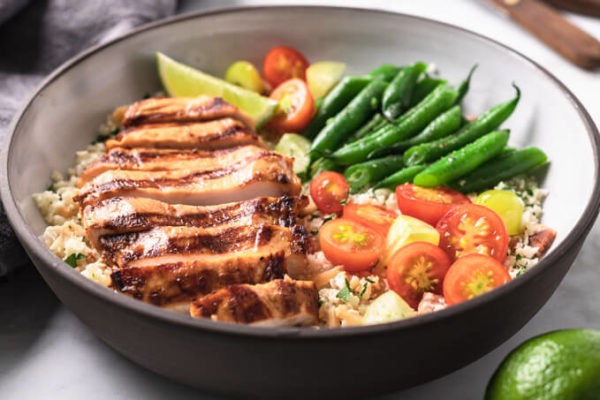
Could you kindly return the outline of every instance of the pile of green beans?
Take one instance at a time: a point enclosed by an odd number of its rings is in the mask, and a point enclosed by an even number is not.
[[[412,108],[398,120],[385,126],[379,130],[368,136],[355,142],[347,144],[333,153],[331,159],[338,164],[343,165],[349,165],[367,160],[369,156],[381,149],[408,138],[415,135],[424,128],[441,113],[451,107],[455,102],[458,95],[457,90],[447,85],[442,85],[437,88],[418,104]]]
[[[494,106],[472,122],[468,123],[455,134],[432,142],[425,143],[409,148],[404,154],[404,160],[407,165],[418,165],[433,161],[447,154],[464,146],[491,131],[498,128],[512,113],[516,107],[520,98],[520,91],[518,87],[514,86],[517,92],[515,97],[511,101]]]
[[[531,147],[520,150],[507,147],[510,131],[499,127],[514,111],[520,99],[520,89],[513,84],[517,94],[510,100],[492,107],[471,122],[463,116],[460,103],[468,92],[477,65],[473,66],[464,80],[455,88],[445,80],[426,76],[426,63],[419,62],[403,67],[388,64],[380,66],[363,76],[346,76],[321,100],[314,118],[304,132],[305,137],[314,138],[310,151],[311,165],[308,174],[313,177],[324,171],[342,172],[354,193],[368,187],[393,189],[399,185],[410,182],[423,187],[447,186],[465,193],[477,192],[494,186],[499,182],[527,172],[547,162],[547,156],[539,148]]]
[[[367,186],[373,185],[376,182],[394,173],[404,166],[403,158],[399,155],[396,155],[372,160],[351,166],[347,168],[344,175],[351,188],[353,193],[357,192]]]

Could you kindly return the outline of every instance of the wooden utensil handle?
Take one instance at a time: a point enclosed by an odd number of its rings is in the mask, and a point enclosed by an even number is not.
[[[549,46],[574,63],[586,69],[593,69],[600,66],[600,42],[581,29],[569,22],[551,7],[537,0],[490,0],[507,11],[510,17],[536,36]]]
[[[600,0],[543,0],[546,2],[557,8],[564,10],[589,16],[600,17]]]

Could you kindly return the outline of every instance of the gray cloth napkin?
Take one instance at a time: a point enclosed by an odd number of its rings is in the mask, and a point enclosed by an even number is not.
[[[139,25],[171,15],[176,11],[176,0],[0,0],[0,139],[3,140],[7,127],[15,112],[23,103],[38,83],[55,68],[72,56],[93,45],[107,41]],[[3,209],[0,206],[0,276],[4,275],[20,265],[29,262],[10,227]]]

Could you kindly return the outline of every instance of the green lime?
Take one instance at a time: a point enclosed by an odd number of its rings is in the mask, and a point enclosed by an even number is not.
[[[220,79],[178,62],[157,51],[156,55],[159,75],[165,89],[169,95],[179,97],[195,97],[203,94],[213,96],[218,96],[238,107],[252,118],[257,129],[272,117],[277,107],[277,102],[268,98]]]
[[[305,172],[308,166],[310,160],[309,158],[309,154],[311,143],[307,138],[298,134],[290,133],[286,133],[281,137],[274,150],[286,156],[294,158],[294,172],[297,174],[301,174]]]
[[[318,62],[310,65],[306,71],[306,79],[311,93],[316,100],[326,95],[341,78],[346,67],[345,63],[324,61],[325,62]]]
[[[527,341],[510,353],[497,370],[488,385],[485,400],[596,400],[600,399],[600,331],[580,329],[553,332],[536,337]]]

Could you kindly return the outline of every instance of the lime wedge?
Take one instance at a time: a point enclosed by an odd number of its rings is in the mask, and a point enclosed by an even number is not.
[[[300,135],[292,133],[286,133],[280,139],[274,150],[286,156],[294,158],[294,164],[293,169],[296,174],[301,174],[305,172],[309,163],[309,154],[311,143],[308,139]]]
[[[164,87],[169,95],[177,97],[192,97],[203,95],[217,96],[234,105],[247,114],[253,119],[257,130],[272,117],[277,108],[277,102],[253,92],[237,86],[178,62],[157,51],[156,56],[159,76]]]
[[[324,97],[337,83],[341,78],[346,67],[346,64],[339,62],[322,61],[324,62],[318,62],[310,65],[306,71],[306,79],[310,90],[314,98],[317,99]]]

